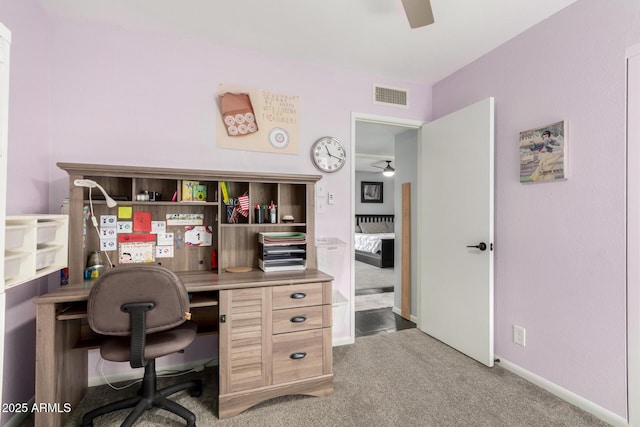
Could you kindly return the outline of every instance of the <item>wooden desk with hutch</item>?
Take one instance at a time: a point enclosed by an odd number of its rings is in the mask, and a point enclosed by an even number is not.
[[[90,221],[84,222],[84,212],[88,202],[88,189],[74,186],[74,179],[91,179],[99,183],[112,197],[119,196],[119,206],[130,206],[133,212],[141,211],[150,212],[154,221],[164,220],[169,213],[203,213],[205,224],[213,227],[213,246],[175,248],[173,257],[155,259],[181,276],[191,296],[192,319],[198,323],[200,333],[218,334],[219,343],[219,376],[218,417],[223,418],[235,415],[262,401],[287,394],[330,395],[333,391],[332,354],[332,277],[317,270],[315,261],[314,210],[314,186],[320,176],[209,171],[59,163],[59,167],[69,173],[69,269],[70,283],[35,299],[37,307],[36,380],[35,403],[69,403],[75,408],[87,391],[87,349],[97,348],[97,341],[86,321],[86,303],[92,282],[83,280],[84,264],[89,253],[99,248],[99,238]],[[306,270],[265,272],[258,269],[258,232],[305,232],[307,237]],[[273,203],[278,205],[277,224],[255,224],[252,213],[235,224],[226,224],[226,208],[220,200],[222,182],[227,183],[230,198],[248,192],[251,206]],[[181,202],[181,187],[184,180],[197,182],[207,186],[207,202]],[[35,413],[35,426],[61,426],[68,415],[62,411]],[[136,201],[136,196],[142,190],[153,191],[170,200],[176,191],[178,201]],[[117,208],[108,208],[105,202],[93,199],[94,215],[117,215]],[[226,267],[251,266],[253,271],[242,273],[226,273]],[[217,251],[218,272],[211,272],[211,251]],[[294,223],[282,223],[283,215],[293,215]],[[118,261],[117,252],[112,250],[110,257],[115,265]],[[178,231],[178,227],[167,226],[167,232]]]

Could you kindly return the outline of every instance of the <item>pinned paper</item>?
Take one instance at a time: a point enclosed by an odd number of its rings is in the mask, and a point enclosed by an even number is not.
[[[157,236],[157,244],[158,246],[162,246],[173,245],[174,241],[174,233],[158,233]]]
[[[100,230],[100,239],[116,239],[117,237],[117,231],[115,227],[101,227]]]
[[[193,226],[189,227],[185,227],[185,234],[184,232],[185,244],[187,246],[212,246],[212,241],[213,231],[211,226]]]
[[[125,219],[130,219],[132,216],[132,207],[130,206],[119,206],[118,209],[118,218]]]
[[[156,242],[156,235],[152,234],[142,233],[135,233],[137,234],[129,233],[122,233],[118,235],[117,240],[120,242]]]
[[[204,214],[195,213],[189,214],[176,214],[166,214],[166,222],[168,226],[185,225],[203,225],[204,221]]]
[[[165,233],[166,231],[166,221],[152,221],[151,224],[151,232],[152,234],[156,234]]]
[[[117,240],[115,239],[100,239],[100,249],[103,251],[113,251],[117,249]]]
[[[144,232],[151,232],[151,212],[133,212],[133,231]]]
[[[117,232],[120,233],[132,233],[133,231],[133,222],[131,221],[118,221],[117,224]]]
[[[155,254],[154,245],[151,243],[121,243],[119,246],[119,263],[134,263],[155,262]]]
[[[156,255],[155,253],[156,258],[169,258],[174,256],[174,247],[172,246],[156,246]]]
[[[117,220],[117,216],[115,215],[101,215],[100,218],[100,226],[103,227],[115,227],[116,225]]]

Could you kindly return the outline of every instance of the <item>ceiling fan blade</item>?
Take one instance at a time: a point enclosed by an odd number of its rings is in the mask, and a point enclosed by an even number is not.
[[[430,0],[401,0],[411,28],[417,28],[432,24],[434,23],[434,18],[430,2]]]

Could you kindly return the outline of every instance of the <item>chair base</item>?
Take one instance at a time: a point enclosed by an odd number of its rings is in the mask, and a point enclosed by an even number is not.
[[[200,396],[202,392],[202,380],[194,380],[169,386],[157,391],[156,382],[156,377],[155,360],[149,360],[145,368],[144,376],[142,386],[137,396],[110,403],[106,405],[95,409],[85,414],[82,419],[81,427],[93,427],[93,419],[102,415],[119,410],[130,408],[134,408],[121,425],[123,427],[131,427],[146,410],[155,407],[169,411],[185,419],[187,427],[196,427],[196,417],[192,412],[167,397],[179,391],[185,390],[189,390],[191,396],[196,397]]]

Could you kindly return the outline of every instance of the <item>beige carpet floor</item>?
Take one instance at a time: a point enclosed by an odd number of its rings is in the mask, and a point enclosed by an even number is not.
[[[176,400],[196,413],[199,427],[218,426],[254,427],[349,426],[468,426],[507,427],[530,426],[607,426],[600,420],[538,387],[499,367],[488,368],[474,361],[416,329],[410,329],[397,332],[358,338],[354,345],[334,347],[334,395],[324,398],[293,396],[278,398],[262,403],[230,419],[218,420],[216,416],[217,370],[212,368],[183,378],[199,376],[206,382],[205,390],[201,398],[192,398],[183,392],[174,396]],[[91,389],[79,406],[75,408],[67,426],[76,426],[82,412],[124,395],[101,386]],[[165,426],[169,427],[185,425],[172,415],[160,410],[150,410],[136,427]],[[115,426],[125,418],[126,410],[96,419],[95,426]]]

